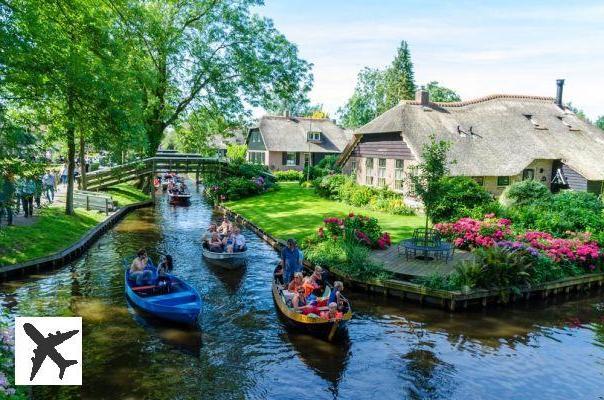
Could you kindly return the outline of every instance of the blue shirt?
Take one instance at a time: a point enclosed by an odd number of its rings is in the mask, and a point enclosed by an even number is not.
[[[295,247],[292,251],[289,247],[285,247],[282,251],[281,256],[284,261],[284,265],[286,269],[294,268],[296,271],[301,265],[300,259],[301,257],[300,251]]]

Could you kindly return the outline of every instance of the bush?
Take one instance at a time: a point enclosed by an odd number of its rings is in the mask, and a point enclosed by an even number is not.
[[[226,155],[231,161],[236,162],[244,162],[246,158],[247,150],[247,145],[243,144],[228,144],[226,150]]]
[[[333,173],[337,173],[341,172],[341,168],[336,165],[339,156],[335,155],[328,155],[323,158],[316,166],[317,168],[333,172]]]
[[[548,187],[538,181],[532,180],[524,180],[526,181],[516,182],[506,188],[500,197],[499,201],[506,206],[520,206],[533,205],[540,202],[547,202],[551,199],[552,195]]]
[[[304,177],[302,171],[292,170],[288,170],[284,171],[274,171],[273,174],[275,177],[277,181],[299,181],[303,179]]]
[[[475,209],[480,209],[483,216],[484,214],[484,209],[491,206],[495,202],[490,194],[481,186],[471,178],[458,176],[460,177],[444,177],[439,183],[439,195],[433,205],[431,212],[431,218],[434,223],[457,220],[461,218],[472,216]]]

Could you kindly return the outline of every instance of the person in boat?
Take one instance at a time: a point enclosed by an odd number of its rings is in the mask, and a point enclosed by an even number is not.
[[[145,249],[140,249],[137,254],[130,267],[129,274],[129,279],[135,281],[137,286],[141,286],[145,280],[149,280],[153,278],[153,272],[147,268],[149,260]]]
[[[339,311],[338,312],[338,308],[337,303],[333,302],[332,302],[328,304],[328,309],[327,311],[323,311],[320,313],[320,317],[324,319],[332,320],[333,319],[340,319],[343,317],[343,313]]]
[[[230,233],[226,235],[223,239],[223,247],[227,253],[232,253],[234,252],[235,240],[235,236],[233,232],[231,231]]]
[[[223,243],[218,233],[214,232],[211,237],[209,243],[209,247],[210,251],[215,252],[221,253],[223,250]]]
[[[303,287],[303,276],[302,272],[295,272],[293,280],[289,283],[288,287],[288,291],[293,293],[297,293],[298,289],[298,288]]]
[[[292,308],[296,311],[302,313],[306,313],[311,306],[308,304],[303,287],[299,287],[297,290],[296,294],[293,296],[292,301]]]
[[[214,233],[217,233],[217,228],[216,224],[212,223],[213,224],[210,224],[207,231],[203,234],[201,239],[202,243],[209,243],[209,242],[211,238]]]
[[[173,270],[173,259],[171,255],[163,255],[157,269],[158,275],[161,276],[165,275],[169,273]]]
[[[281,256],[281,262],[283,269],[283,276],[284,284],[288,285],[293,279],[294,273],[303,271],[302,258],[302,253],[298,248],[296,244],[295,240],[291,238],[287,240],[287,246],[282,249]]]
[[[330,304],[335,303],[339,311],[343,311],[345,307],[345,304],[343,296],[341,292],[343,291],[344,287],[343,288],[343,283],[340,281],[335,281],[334,284],[332,291],[330,293],[329,299],[328,303]]]
[[[233,227],[231,222],[225,217],[223,220],[223,221],[218,229],[218,232],[223,235],[227,235],[231,232]]]
[[[246,250],[246,240],[244,236],[242,235],[241,230],[238,226],[233,229],[234,243],[234,251],[237,252],[242,252]]]

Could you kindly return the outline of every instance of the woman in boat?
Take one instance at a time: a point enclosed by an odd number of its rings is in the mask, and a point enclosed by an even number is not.
[[[328,306],[328,311],[323,311],[320,313],[320,317],[324,319],[332,320],[333,319],[342,319],[343,315],[343,313],[339,311],[338,312],[338,308],[337,303],[333,302],[330,302]]]
[[[223,250],[223,243],[219,236],[217,232],[213,232],[212,235],[208,245],[209,245],[209,250],[213,252],[216,252],[221,253]]]
[[[165,275],[173,270],[173,259],[171,255],[163,255],[157,269],[159,277]]]
[[[288,291],[293,293],[297,293],[298,289],[298,288],[302,287],[303,289],[303,276],[302,272],[296,272],[293,279],[290,283],[288,287]]]
[[[203,245],[203,243],[204,243],[208,244],[211,238],[214,233],[217,233],[217,228],[216,224],[212,223],[208,228],[208,230],[203,234],[201,240]]]
[[[153,272],[147,268],[149,261],[146,251],[147,250],[141,249],[137,253],[137,257],[133,260],[131,266],[130,265],[129,278],[131,280],[135,280],[137,286],[141,286],[145,280],[153,279]]]
[[[311,306],[307,303],[307,301],[303,287],[299,287],[297,290],[296,294],[293,296],[292,301],[292,308],[296,311],[301,313],[305,313]]]

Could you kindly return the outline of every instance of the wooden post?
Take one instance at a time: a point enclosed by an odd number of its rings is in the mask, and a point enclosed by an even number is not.
[[[109,213],[109,199],[107,198],[105,198],[105,207],[106,215],[110,214]]]
[[[86,195],[86,210],[89,211],[90,209],[90,204],[89,195]]]

